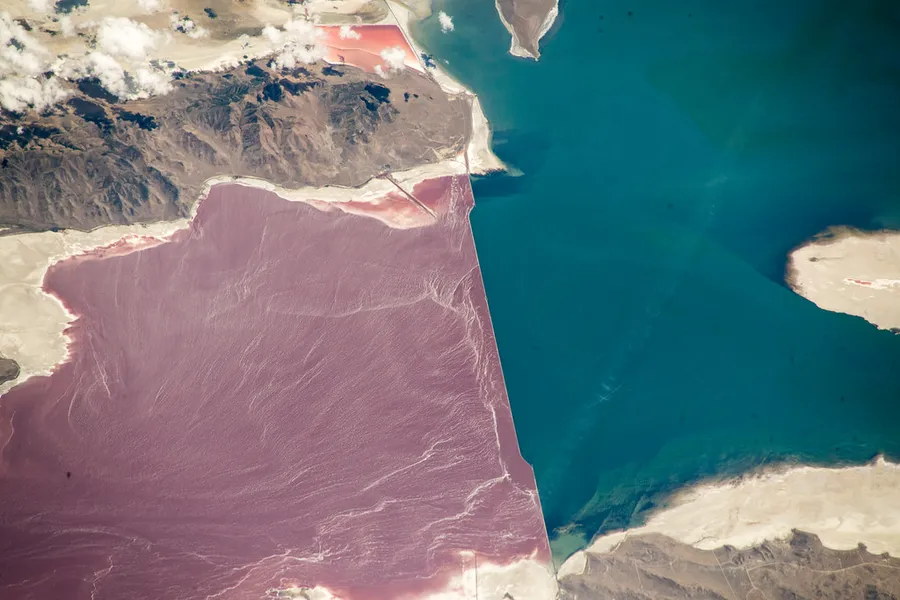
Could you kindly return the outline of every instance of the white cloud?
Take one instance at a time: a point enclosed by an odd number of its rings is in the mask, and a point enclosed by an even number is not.
[[[164,38],[162,34],[151,29],[146,25],[126,18],[114,17],[107,17],[101,23],[97,31],[97,50],[88,53],[80,63],[73,68],[73,76],[93,76],[98,78],[102,86],[121,99],[133,99],[165,94],[172,90],[170,72],[149,63],[148,56]]]
[[[67,15],[64,15],[59,18],[60,31],[64,37],[72,37],[76,32],[75,26],[72,22],[71,17]]]
[[[28,0],[28,4],[31,9],[37,12],[44,13],[49,12],[50,8],[50,4],[49,0]]]
[[[158,33],[152,30],[145,24],[136,22],[130,19],[121,17],[107,17],[102,22],[97,32],[97,42],[99,50],[112,56],[136,59],[145,59],[150,51],[154,49],[160,37]]]
[[[276,47],[272,63],[275,68],[294,68],[298,63],[305,64],[313,63],[324,57],[327,49],[319,42],[320,34],[313,23],[305,20],[288,20],[281,30],[268,24],[261,33]]]
[[[388,77],[393,72],[401,72],[405,67],[406,51],[400,46],[383,49],[380,53],[381,58],[385,61],[385,65],[376,65],[375,72],[383,77]]]
[[[96,77],[104,88],[121,99],[134,99],[166,94],[172,89],[170,72],[151,65],[147,62],[135,62],[121,61],[114,57],[101,51],[94,51],[87,54],[81,62],[76,65],[66,74],[72,78],[91,76]]]
[[[271,25],[266,25],[262,31],[262,35],[274,44],[276,44],[282,41],[283,37],[282,31],[275,27]]]
[[[162,2],[159,0],[137,0],[138,6],[146,13],[150,13],[159,11],[162,7]]]
[[[208,31],[204,28],[196,24],[193,20],[186,16],[182,17],[176,12],[170,15],[170,28],[175,31],[184,33],[193,39],[198,39],[208,35]]]
[[[55,77],[45,78],[43,73],[51,70],[51,61],[55,59],[46,49],[7,13],[0,14],[0,108],[13,111],[23,111],[29,108],[42,109],[66,98],[67,92]]]
[[[23,112],[30,108],[42,109],[61,101],[67,97],[68,93],[60,84],[58,80],[52,78],[48,80],[41,78],[12,77],[0,79],[0,107],[12,111]]]
[[[96,47],[92,51],[82,45],[80,51],[71,47],[65,55],[55,56],[6,13],[0,13],[0,108],[14,111],[39,110],[64,100],[70,93],[65,81],[88,77],[96,77],[104,88],[122,99],[132,99],[164,94],[171,91],[171,69],[148,60],[154,50],[163,43],[168,33],[154,31],[145,25],[126,18],[110,17],[83,27],[96,29]],[[73,23],[64,16],[59,22],[64,35],[71,36],[74,29]],[[53,73],[47,78],[44,73]]]
[[[139,67],[130,73],[131,78],[126,80],[133,90],[128,97],[144,97],[160,95],[164,95],[172,90],[170,73],[157,68],[153,68],[148,65]]]
[[[438,17],[442,32],[446,33],[450,32],[454,30],[454,25],[451,17],[446,13],[440,10]]]
[[[362,38],[361,34],[350,25],[341,25],[339,29],[339,35],[340,39],[351,39],[358,40]]]

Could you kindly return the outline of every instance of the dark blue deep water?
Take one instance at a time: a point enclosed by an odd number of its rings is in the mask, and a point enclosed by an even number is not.
[[[456,31],[441,35],[436,17],[419,25],[416,35],[446,68],[479,95],[495,130],[494,151],[523,174],[476,180],[473,225],[522,453],[534,466],[547,525],[559,557],[597,533],[636,524],[676,488],[709,477],[723,477],[782,461],[822,464],[860,463],[879,453],[900,458],[900,338],[853,317],[823,311],[791,292],[782,282],[788,250],[830,225],[900,228],[900,4],[893,0],[821,1],[567,1],[537,63],[508,56],[509,39],[488,0],[436,0],[455,20]]]

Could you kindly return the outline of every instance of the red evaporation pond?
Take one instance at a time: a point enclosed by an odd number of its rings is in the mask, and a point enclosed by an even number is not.
[[[549,551],[532,471],[519,454],[468,220],[472,199],[467,177],[432,179],[415,187],[423,202],[441,211],[434,225],[400,231],[376,220],[286,201],[266,191],[235,185],[214,186],[189,229],[172,241],[129,254],[71,258],[51,268],[44,283],[78,318],[70,327],[72,358],[51,376],[32,379],[0,399],[0,597],[22,599],[260,599],[270,590],[291,585],[326,587],[347,600],[394,600],[441,588],[465,563],[459,551],[474,551],[477,560],[502,564],[530,555],[549,561]]]
[[[332,63],[341,63],[355,66],[369,72],[376,72],[376,66],[387,72],[390,66],[382,51],[395,56],[394,60],[402,59],[405,66],[421,71],[423,68],[415,53],[410,47],[400,28],[394,25],[361,25],[348,27],[330,26],[317,26],[321,36],[321,43],[329,48],[325,60]],[[343,30],[344,37],[340,36]]]

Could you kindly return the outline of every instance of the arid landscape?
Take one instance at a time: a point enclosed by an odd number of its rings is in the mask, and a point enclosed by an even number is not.
[[[0,600],[212,600],[276,599],[335,600],[827,600],[900,598],[898,466],[883,460],[831,472],[805,467],[692,487],[637,527],[600,536],[554,570],[534,472],[520,453],[469,217],[476,201],[469,176],[505,170],[491,147],[492,129],[477,97],[409,36],[412,20],[442,17],[441,30],[452,36],[453,20],[425,0],[136,0],[10,0],[0,15],[0,417]],[[785,274],[791,289],[826,310],[856,315],[883,329],[900,331],[900,242],[896,233],[834,228],[792,251]],[[560,11],[557,0],[495,0],[496,13],[512,37],[508,60],[530,68]]]
[[[865,231],[844,227],[836,227],[828,230],[793,250],[789,257],[786,280],[793,290],[826,310],[860,316],[879,328],[900,332],[900,235],[895,231]]]
[[[386,171],[402,170],[456,156],[465,148],[470,128],[469,105],[465,98],[450,96],[424,74],[408,69],[388,80],[369,75],[353,67],[330,67],[323,63],[278,70],[259,61],[218,73],[188,74],[174,83],[175,89],[167,95],[119,104],[90,80],[79,82],[86,92],[74,93],[66,104],[40,116],[0,117],[0,165],[0,221],[6,233],[63,228],[87,230],[106,224],[124,224],[186,217],[208,178],[221,175],[250,176],[275,181],[286,187],[337,185],[353,188]]]
[[[886,554],[872,554],[862,545],[854,550],[830,550],[814,535],[795,530],[788,540],[766,542],[744,550],[728,546],[714,550],[701,550],[658,534],[645,534],[626,538],[610,552],[598,555],[589,554],[582,574],[566,576],[560,579],[560,598],[567,600],[733,600],[818,600],[827,599],[894,600],[900,596],[900,559]]]
[[[13,44],[49,65],[48,48],[60,55],[52,70],[20,74],[22,87],[6,89],[0,132],[0,271],[2,275],[0,461],[3,496],[0,597],[33,598],[254,598],[361,599],[502,597],[547,600],[557,594],[533,473],[519,454],[468,220],[473,201],[468,174],[503,168],[490,151],[490,130],[474,95],[445,76],[411,47],[401,26],[415,11],[380,3],[254,4],[238,11],[232,3],[174,7],[153,2],[97,17],[100,2],[40,19],[34,13],[4,22]]]

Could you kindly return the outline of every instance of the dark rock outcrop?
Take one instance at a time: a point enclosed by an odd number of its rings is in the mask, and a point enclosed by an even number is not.
[[[433,80],[410,69],[386,81],[350,67],[323,71],[322,66],[278,72],[259,62],[222,73],[186,74],[176,81],[176,89],[168,95],[124,103],[97,93],[88,82],[72,89],[72,99],[42,115],[0,115],[0,225],[7,233],[58,228],[88,230],[104,224],[125,224],[186,217],[207,178],[222,175],[254,176],[288,187],[333,185],[358,186],[386,170],[401,170],[453,156],[464,150],[469,128],[469,110],[465,99],[447,96]],[[393,102],[407,93],[419,95],[416,103]]]
[[[817,536],[796,530],[788,541],[771,541],[743,550],[725,546],[712,551],[700,550],[659,534],[645,534],[626,538],[618,547],[606,554],[588,554],[584,573],[560,578],[560,599],[565,600],[685,600],[691,599],[716,600],[734,599],[825,600],[873,599],[896,600],[900,597],[900,558],[870,554],[862,544],[858,549],[843,551],[825,548]]]
[[[18,376],[20,371],[19,366],[14,360],[0,356],[0,384],[16,379]]]

